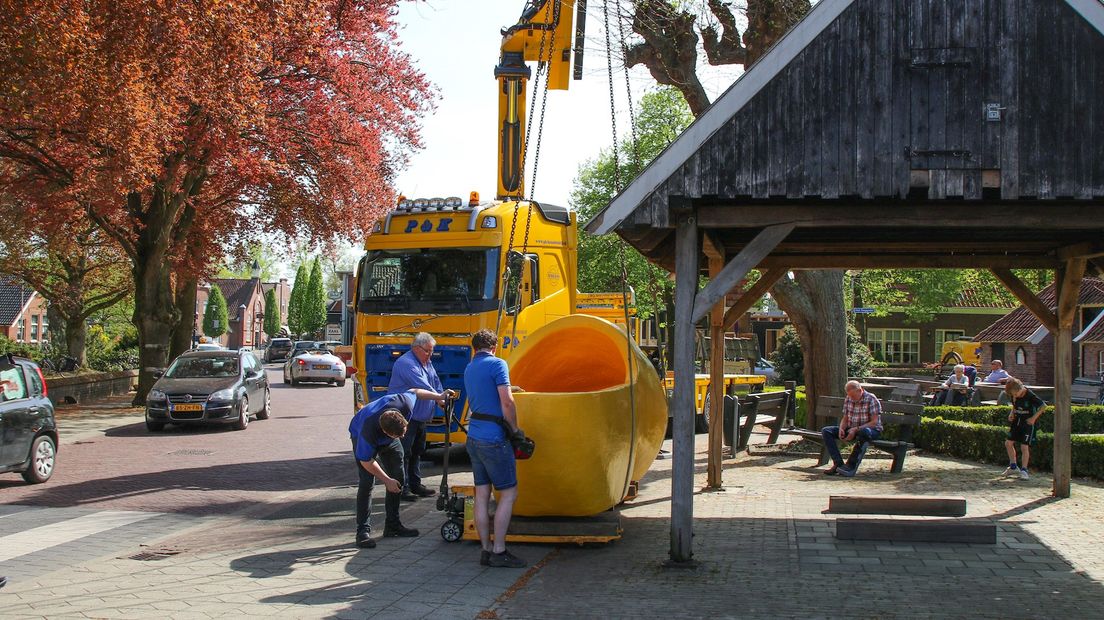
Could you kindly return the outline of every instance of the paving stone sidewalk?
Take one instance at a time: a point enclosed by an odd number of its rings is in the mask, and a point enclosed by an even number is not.
[[[437,530],[443,520],[429,502],[417,502],[404,518],[424,532],[418,539],[383,539],[376,550],[357,550],[351,545],[350,512],[355,488],[341,487],[298,493],[281,510],[258,516],[209,520],[131,550],[166,551],[162,559],[135,561],[131,552],[66,564],[31,580],[14,580],[0,595],[0,617],[206,618],[219,616],[315,618],[627,618],[631,617],[908,618],[967,617],[977,618],[1104,617],[1104,526],[1099,521],[1104,498],[1102,485],[1077,481],[1071,500],[1049,500],[1049,480],[1042,474],[1027,482],[998,478],[996,468],[936,456],[910,456],[903,475],[888,474],[889,460],[868,459],[855,479],[822,476],[808,457],[744,455],[725,464],[726,491],[695,495],[695,569],[667,569],[660,566],[667,556],[670,460],[657,461],[644,482],[640,498],[624,510],[625,539],[598,547],[515,545],[515,551],[537,567],[529,571],[480,568],[476,544],[442,542]],[[992,518],[1000,524],[998,545],[883,544],[836,541],[831,516],[823,514],[829,494],[917,493],[966,495],[971,517]],[[698,438],[698,484],[704,484],[705,437]]]

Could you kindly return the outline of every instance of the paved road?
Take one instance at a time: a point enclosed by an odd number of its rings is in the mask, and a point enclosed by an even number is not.
[[[63,410],[59,415],[62,438],[57,469],[52,480],[43,485],[26,485],[17,474],[0,475],[0,575],[8,574],[16,580],[50,572],[63,554],[67,563],[118,553],[143,550],[142,546],[176,532],[185,537],[190,551],[252,545],[267,536],[278,536],[277,517],[314,512],[322,505],[337,516],[352,510],[346,498],[352,491],[353,474],[346,431],[352,400],[351,386],[284,386],[277,366],[269,366],[274,411],[268,420],[251,422],[244,432],[225,427],[168,427],[164,433],[147,432],[139,409],[84,410],[76,417]],[[226,522],[258,522],[258,526],[224,536]],[[430,509],[431,500],[407,507],[413,519]],[[344,529],[352,532],[351,515]],[[335,519],[334,528],[342,528],[341,519]]]

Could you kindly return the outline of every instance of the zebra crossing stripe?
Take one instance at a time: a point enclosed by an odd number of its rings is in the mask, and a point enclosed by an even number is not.
[[[124,526],[156,516],[159,513],[153,513],[130,511],[101,511],[98,512],[0,537],[0,562],[5,561]]]

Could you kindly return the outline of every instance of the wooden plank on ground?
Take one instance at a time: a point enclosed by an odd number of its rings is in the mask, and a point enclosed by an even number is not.
[[[996,524],[986,521],[950,520],[879,519],[841,518],[836,520],[836,538],[843,540],[883,540],[897,542],[934,542],[957,543],[996,544]]]
[[[884,495],[865,496],[857,495],[834,495],[829,498],[828,512],[840,514],[870,514],[959,517],[966,515],[966,498],[953,496]]]

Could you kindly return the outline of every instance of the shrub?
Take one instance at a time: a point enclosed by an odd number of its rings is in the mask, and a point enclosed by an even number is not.
[[[950,420],[937,417],[932,419],[924,419],[914,434],[914,441],[918,447],[934,452],[997,465],[1006,464],[1008,459],[1004,444],[1007,430],[1002,427]],[[1096,435],[1072,435],[1072,474],[1078,476],[1090,476],[1096,478],[1104,478],[1104,437]],[[1051,471],[1053,462],[1053,433],[1039,432],[1037,444],[1031,448],[1031,467]]]
[[[940,417],[946,420],[952,420],[998,427],[1007,427],[1010,406],[958,407],[926,407],[924,413],[926,417]],[[1072,434],[1093,434],[1104,433],[1104,406],[1073,406],[1071,412]],[[1038,421],[1038,431],[1052,433],[1054,429],[1054,417],[1053,406],[1048,406]]]
[[[9,353],[17,356],[24,357],[39,361],[42,356],[42,351],[39,347],[24,343],[19,343],[4,336],[0,335],[0,355],[5,355]]]
[[[799,337],[793,326],[787,326],[779,338],[777,349],[771,354],[770,359],[775,366],[778,381],[794,381],[803,385],[804,379],[803,354]],[[867,345],[863,343],[857,330],[849,324],[847,332],[847,376],[867,376],[876,363]]]

